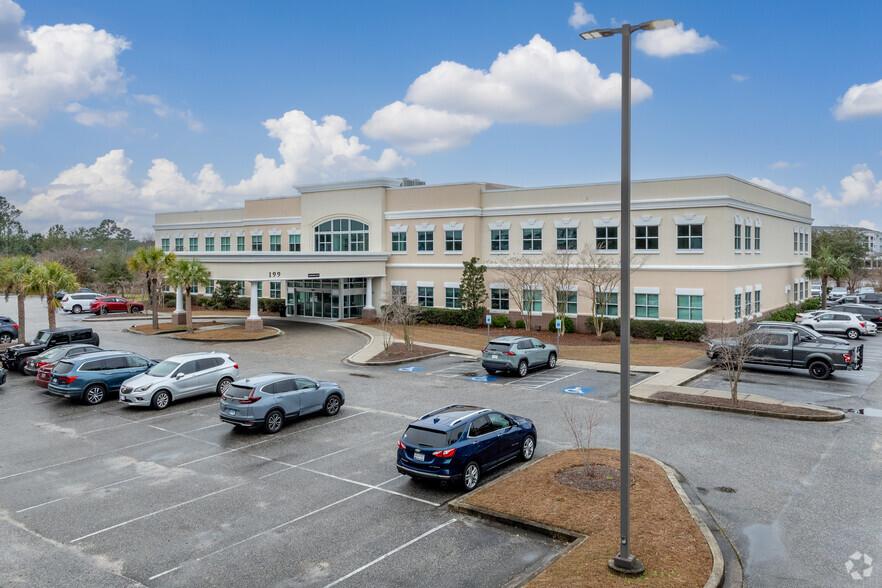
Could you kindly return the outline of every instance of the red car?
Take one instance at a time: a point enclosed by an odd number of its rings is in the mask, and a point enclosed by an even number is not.
[[[54,367],[54,364],[50,365],[46,364],[47,365],[39,366],[35,379],[36,384],[47,389],[49,384],[51,371]]]
[[[143,312],[144,308],[143,304],[136,302],[132,302],[120,297],[112,297],[108,296],[99,298],[92,302],[90,306],[91,311],[95,314],[106,314],[110,312],[129,312],[129,306],[132,313],[138,313]]]

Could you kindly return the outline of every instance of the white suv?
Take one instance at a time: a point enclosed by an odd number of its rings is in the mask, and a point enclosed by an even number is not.
[[[192,396],[212,393],[222,395],[239,374],[238,366],[227,353],[213,352],[199,352],[170,357],[154,366],[145,372],[124,381],[120,388],[119,401],[132,406],[151,406],[156,409],[164,409],[173,401]]]
[[[868,334],[867,322],[861,317],[851,313],[827,310],[816,313],[811,316],[805,316],[800,322],[801,325],[811,328],[818,332],[843,335],[850,339],[855,339],[859,338],[861,334]]]
[[[78,314],[86,310],[88,311],[92,302],[103,295],[98,293],[90,292],[79,292],[75,293],[65,294],[61,301],[61,306],[63,310],[74,314]]]

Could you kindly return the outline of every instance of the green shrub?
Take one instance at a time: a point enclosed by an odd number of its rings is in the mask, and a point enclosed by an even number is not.
[[[163,295],[163,304],[167,307],[171,306],[175,306],[176,302],[176,292],[164,292]]]
[[[811,298],[802,302],[799,306],[799,312],[805,312],[815,310],[819,310],[821,303],[820,298]]]
[[[604,317],[602,324],[602,331],[605,332],[609,331],[618,336],[620,332],[620,328],[619,319],[617,318]],[[589,334],[596,334],[593,317],[589,316],[586,320],[586,332]]]
[[[483,306],[471,311],[467,311],[459,309],[435,308],[422,308],[418,316],[417,321],[424,324],[438,324],[458,326],[462,326],[470,328],[476,328],[482,323],[479,319],[484,316],[486,310]]]
[[[780,321],[791,322],[795,321],[796,316],[798,312],[797,308],[793,305],[789,305],[784,308],[770,314],[769,320],[776,321]]]
[[[698,342],[705,335],[707,328],[704,323],[697,323],[675,322],[672,325],[670,338],[676,341],[681,341]]]
[[[504,315],[494,315],[491,320],[491,325],[495,328],[511,328],[511,322],[508,316]]]
[[[518,329],[526,329],[526,324],[524,320],[520,319],[518,319],[515,323],[515,328]]]
[[[259,310],[272,313],[279,313],[285,302],[283,299],[258,298],[258,304]]]
[[[615,333],[611,331],[604,331],[601,335],[600,339],[603,341],[612,341],[616,340],[617,337]]]
[[[706,333],[706,325],[702,323],[690,323],[671,321],[640,319],[632,319],[630,322],[631,338],[652,339],[662,337],[668,340],[700,342],[702,336]],[[617,324],[615,331],[619,331]]]
[[[239,310],[250,310],[250,297],[246,297],[242,296],[242,297],[237,296],[233,302],[232,308]]]
[[[573,320],[569,317],[563,317],[563,333],[575,333],[575,326]],[[550,332],[557,332],[556,323],[557,317],[555,317],[550,320],[548,328]]]

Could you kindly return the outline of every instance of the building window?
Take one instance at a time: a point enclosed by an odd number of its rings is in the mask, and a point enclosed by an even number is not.
[[[230,251],[230,237],[221,237],[221,251]]]
[[[491,288],[491,310],[498,311],[509,311],[509,290],[505,288]]]
[[[258,298],[262,298],[263,296],[262,286],[263,282],[256,282],[256,293]]]
[[[744,247],[745,251],[750,251],[752,244],[752,228],[749,224],[744,227]]]
[[[756,290],[754,300],[754,309],[756,314],[761,314],[761,290]]]
[[[362,316],[362,312],[364,305],[365,294],[351,294],[343,296],[343,318],[358,318]]]
[[[566,314],[575,315],[577,314],[577,291],[558,291],[557,293],[557,314],[560,315]]]
[[[315,228],[315,251],[367,251],[369,247],[369,226],[361,221],[343,218],[326,221]]]
[[[798,283],[794,281],[793,286],[793,301],[796,302],[799,300],[798,291]]]
[[[595,291],[595,310],[596,316],[613,317],[618,316],[618,294],[614,292],[607,292]]]
[[[391,294],[392,302],[395,303],[406,304],[407,298],[407,285],[392,285],[391,288]]]
[[[208,251],[213,252],[215,249],[215,238],[213,237],[206,237],[205,240],[205,251],[210,252]]]
[[[499,230],[491,230],[491,251],[496,252],[509,252],[509,229],[501,229]]]
[[[189,238],[189,251],[193,252],[198,251],[198,237],[193,237]]]
[[[237,251],[245,251],[245,237],[243,236],[237,236]]]
[[[240,280],[236,282],[237,286],[237,295],[241,297],[246,295],[245,294],[245,282]],[[244,240],[244,237],[241,238]]]
[[[289,251],[297,252],[301,251],[301,234],[293,234],[289,236]]]
[[[794,253],[798,253],[799,249],[799,233],[796,231],[794,231],[793,244],[793,251]]]
[[[417,231],[417,243],[419,252],[433,252],[434,248],[434,231]]]
[[[418,286],[418,306],[423,307],[434,307],[434,288],[430,286],[431,287]]]
[[[577,251],[577,227],[571,227],[569,228],[557,228],[557,251]]]
[[[262,251],[262,236],[257,235],[253,235],[251,239],[251,252],[258,251]]]
[[[677,250],[697,250],[699,251],[703,249],[703,225],[697,224],[691,224],[687,225],[677,225]]]
[[[209,280],[207,287],[206,285],[205,294],[208,295],[213,295],[215,290],[215,281],[213,280]]]
[[[462,252],[462,230],[447,230],[445,233],[445,252]]]
[[[190,287],[190,293],[193,294],[198,294],[199,288],[199,284],[197,283],[192,283]]]
[[[597,250],[618,251],[618,227],[595,227],[596,237],[595,246]]]
[[[178,252],[183,252],[184,250],[184,243],[183,238],[175,238],[175,251]]]
[[[659,251],[659,226],[635,226],[635,250],[650,251]]]
[[[537,312],[542,313],[542,289],[524,289],[523,291],[523,312],[531,311],[533,313]]]
[[[655,319],[659,318],[659,294],[635,294],[635,317],[640,318],[648,318]]]
[[[741,251],[742,247],[742,225],[736,222],[734,226],[734,247],[736,251]]]
[[[744,293],[744,310],[745,316],[750,317],[752,313],[752,292],[748,291]]]
[[[270,298],[277,299],[281,298],[281,281],[271,281],[269,289],[270,291]]]
[[[703,303],[703,296],[697,295],[677,295],[677,320],[692,320],[699,321],[703,320],[703,315],[702,311]]]
[[[170,239],[166,238],[162,238],[164,239],[161,239],[161,247],[163,251],[168,252],[170,251]]]
[[[523,229],[523,251],[542,251],[542,229],[532,228],[530,229]]]
[[[407,233],[402,231],[400,232],[391,232],[391,250],[394,252],[406,252],[407,248]]]
[[[281,251],[281,235],[270,235],[270,251]]]
[[[754,250],[759,252],[761,248],[760,243],[761,243],[760,239],[761,227],[757,226],[754,231]]]
[[[452,309],[460,309],[460,287],[445,287],[445,307]]]
[[[739,292],[734,295],[734,318],[739,321],[742,317],[742,296]]]

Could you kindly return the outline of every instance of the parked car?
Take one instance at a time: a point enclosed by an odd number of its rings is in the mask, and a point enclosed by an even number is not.
[[[875,293],[873,287],[859,287],[854,293],[858,295],[871,294]]]
[[[877,305],[882,306],[882,294],[873,292],[875,293],[865,293],[860,295],[860,303],[864,304]]]
[[[6,369],[19,371],[23,373],[27,358],[38,354],[51,347],[72,343],[89,344],[98,346],[100,341],[98,335],[89,327],[58,327],[51,329],[39,330],[33,340],[29,343],[14,345],[6,349],[0,357],[0,361]]]
[[[847,346],[851,343],[838,338],[825,336],[810,328],[793,322],[777,321],[758,321],[751,324],[748,330],[765,329],[783,329],[798,333],[802,336],[810,338],[827,344]],[[812,311],[815,312],[826,312],[824,311]]]
[[[47,366],[52,367],[60,360],[96,351],[103,351],[100,347],[89,344],[67,344],[50,348],[37,355],[27,358],[22,373],[26,375],[36,375],[40,367]]]
[[[56,300],[62,300],[65,295],[68,294],[65,290],[59,290],[55,295]],[[76,292],[81,293],[93,293],[92,289],[86,288],[81,288]]]
[[[837,312],[845,312],[859,315],[864,319],[871,321],[877,325],[882,324],[882,312],[876,307],[870,305],[854,304],[841,304],[837,303],[837,304],[828,308],[828,311]]]
[[[744,357],[744,364],[783,367],[793,369],[807,369],[814,379],[827,379],[836,370],[858,370],[862,369],[863,346],[850,345],[846,347],[826,344],[815,339],[803,336],[789,329],[759,329],[746,333],[746,344],[750,345],[750,351]],[[736,339],[718,339],[708,342],[706,353],[709,358],[716,361],[725,356],[725,347],[743,343]]]
[[[19,328],[17,323],[8,317],[0,317],[0,343],[5,344],[10,343],[19,337]]]
[[[132,406],[151,406],[155,409],[165,409],[172,401],[193,396],[214,393],[221,395],[226,391],[231,383],[238,378],[238,366],[227,353],[211,352],[198,352],[170,357],[141,374],[126,380],[120,388],[119,401]]]
[[[121,351],[101,351],[59,361],[50,373],[50,379],[48,389],[49,393],[55,396],[79,400],[94,406],[104,401],[108,395],[116,393],[124,381],[147,370],[158,362],[133,352]]]
[[[847,288],[843,287],[834,287],[829,291],[827,298],[828,301],[836,301],[841,298],[850,294]]]
[[[220,420],[241,427],[262,427],[268,433],[277,433],[283,426],[286,419],[321,411],[330,416],[336,415],[345,401],[345,396],[338,384],[317,380],[301,375],[278,373],[269,373],[233,382],[221,396],[220,409]]]
[[[466,490],[473,490],[486,472],[514,459],[531,460],[536,449],[537,431],[532,421],[526,418],[475,406],[453,405],[428,413],[410,424],[398,442],[397,468],[400,473],[416,478],[431,479],[449,482],[460,482]]]
[[[550,369],[555,367],[557,361],[558,351],[555,346],[543,343],[533,337],[513,336],[505,336],[491,340],[482,351],[482,367],[490,374],[494,374],[499,371],[508,371],[515,372],[521,377],[526,376],[529,369],[537,367],[546,366]]]
[[[81,293],[65,294],[61,300],[61,306],[62,310],[75,314],[79,314],[85,309],[90,309],[92,303],[97,299],[102,297],[102,295],[94,292],[89,292],[87,293]]]
[[[94,300],[90,305],[90,310],[95,314],[106,314],[110,312],[129,312],[129,307],[132,313],[138,313],[143,312],[144,308],[143,304],[138,302],[132,302],[120,297],[101,297]]]
[[[800,312],[796,314],[795,318],[795,322],[800,324],[805,320],[827,312],[827,310],[819,309],[820,310],[815,310]]]
[[[843,335],[850,339],[858,339],[866,327],[866,322],[860,319],[857,315],[851,313],[826,311],[804,319],[801,322],[802,325],[809,327],[819,332],[832,334]]]
[[[811,287],[811,296],[814,298],[821,298],[822,288],[820,284],[812,284]]]

